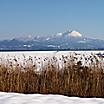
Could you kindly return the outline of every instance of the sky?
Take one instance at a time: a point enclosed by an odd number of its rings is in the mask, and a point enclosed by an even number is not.
[[[10,39],[16,37],[21,37],[29,35],[35,36],[38,35],[54,35],[58,32],[64,32],[70,30],[70,31],[74,30],[78,31],[84,35],[88,37],[103,39],[104,39],[104,0],[0,0],[0,39]]]

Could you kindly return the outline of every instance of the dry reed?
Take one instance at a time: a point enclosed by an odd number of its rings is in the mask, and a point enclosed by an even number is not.
[[[47,63],[49,64],[43,68],[39,73],[36,71],[36,67],[34,67],[35,65],[32,67],[28,67],[27,69],[23,70],[19,67],[12,68],[6,67],[2,65],[0,67],[0,91],[7,92],[13,92],[24,93],[28,94],[33,93],[52,94],[60,94],[70,96],[90,97],[104,97],[104,69],[101,67],[97,67],[97,65],[90,67],[82,66],[80,61],[76,64],[68,62],[63,63],[65,64],[63,68],[61,69],[58,68],[60,67],[55,67],[51,62]]]

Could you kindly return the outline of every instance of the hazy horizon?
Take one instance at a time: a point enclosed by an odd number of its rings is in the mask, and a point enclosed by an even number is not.
[[[84,1],[80,0],[43,0],[45,1],[39,0],[11,0],[5,1],[7,0],[1,0],[0,5],[0,40],[9,39],[16,37],[22,37],[30,35],[34,36],[38,35],[42,36],[45,35],[45,36],[50,35],[54,35],[58,33],[59,32],[64,32],[68,30],[74,30],[78,31],[85,36],[88,37],[99,39],[103,39],[104,41],[104,28],[103,30],[104,24],[104,13],[103,15],[104,7],[104,2],[103,0],[97,1],[99,0],[88,0]]]

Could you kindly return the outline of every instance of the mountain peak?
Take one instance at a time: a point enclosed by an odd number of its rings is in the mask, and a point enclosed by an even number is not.
[[[74,37],[75,38],[82,37],[82,34],[80,32],[73,30],[74,31],[69,31],[62,33],[57,33],[57,36],[61,36]]]
[[[70,32],[69,36],[74,37],[82,37],[82,34],[81,33],[74,30]]]

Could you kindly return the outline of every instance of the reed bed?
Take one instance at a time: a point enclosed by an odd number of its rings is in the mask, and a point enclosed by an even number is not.
[[[82,66],[82,62],[80,61],[79,61],[76,63],[74,63],[73,58],[71,56],[72,60],[64,60],[63,67],[60,68],[58,63],[57,65],[56,61],[55,63],[55,59],[47,63],[41,70],[37,71],[37,68],[35,64],[33,65],[29,65],[23,69],[23,68],[17,64],[16,68],[11,65],[9,67],[2,64],[1,66],[0,64],[0,91],[7,92],[15,92],[29,94],[39,93],[40,94],[59,94],[69,96],[89,97],[104,97],[104,68],[98,64],[97,63],[98,61],[96,60],[96,64],[92,62],[92,65],[88,66]]]

